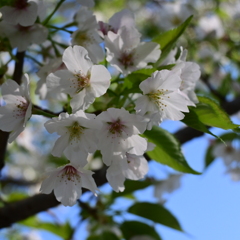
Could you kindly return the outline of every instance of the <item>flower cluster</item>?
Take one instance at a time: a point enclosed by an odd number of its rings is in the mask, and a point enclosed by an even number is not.
[[[148,172],[148,163],[144,156],[145,152],[154,148],[142,135],[146,129],[151,130],[154,125],[158,126],[164,119],[179,120],[184,118],[184,112],[188,112],[188,106],[195,106],[197,99],[194,90],[196,83],[200,76],[199,66],[195,63],[186,61],[186,50],[181,49],[180,57],[176,60],[171,51],[168,58],[174,65],[171,70],[158,70],[153,68],[153,63],[157,64],[161,54],[160,44],[149,41],[141,41],[141,35],[135,25],[134,15],[130,11],[125,9],[111,17],[108,23],[98,22],[89,7],[83,6],[73,17],[78,29],[71,34],[72,46],[67,47],[63,52],[62,59],[58,58],[52,60],[37,72],[40,79],[36,92],[43,100],[54,97],[58,100],[63,99],[68,102],[68,108],[45,123],[44,126],[49,133],[57,133],[58,137],[51,152],[54,157],[64,156],[69,160],[68,164],[47,173],[41,187],[41,192],[48,194],[53,191],[58,201],[67,206],[73,206],[82,193],[82,187],[89,189],[96,195],[98,188],[92,176],[93,172],[86,170],[89,156],[98,150],[101,154],[103,163],[108,167],[106,177],[109,183],[116,192],[123,191],[125,179],[138,180],[143,178]],[[6,104],[0,107],[0,125],[2,131],[12,131],[9,139],[10,143],[22,132],[31,114],[32,104],[30,100],[28,87],[29,83],[28,75],[24,74],[24,88],[20,88],[12,79],[2,85],[2,94]],[[10,24],[15,28],[27,29],[27,36],[24,29],[19,32],[27,38],[25,45],[19,45],[21,41],[13,31],[9,30],[4,31],[9,39],[13,47],[18,47],[18,51],[24,51],[31,42],[39,43],[45,40],[47,33],[40,33],[35,29],[44,27],[34,23],[37,17],[37,4],[31,1],[23,1],[17,0],[25,5],[0,8],[3,16],[2,29]],[[138,94],[128,94],[122,104],[111,105],[111,94],[115,89],[111,81],[112,77],[108,69],[99,63],[104,59],[120,73],[116,83],[124,82],[124,77],[139,69],[153,69],[151,76],[140,82]],[[94,109],[94,101],[100,97],[104,98],[107,104],[101,109]],[[8,14],[17,10],[16,18],[9,19]],[[122,102],[120,90],[115,91],[119,97],[117,101]],[[105,43],[106,57],[104,53],[102,43]],[[36,30],[36,35],[32,33],[32,29]],[[22,14],[23,9],[27,15]],[[126,104],[129,99],[131,103]]]

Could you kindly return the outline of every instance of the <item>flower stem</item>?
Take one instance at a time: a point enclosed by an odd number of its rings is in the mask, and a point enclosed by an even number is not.
[[[58,4],[56,6],[52,13],[44,20],[42,24],[44,25],[48,25],[47,24],[58,9],[65,0],[60,0]]]
[[[39,106],[33,105],[32,112],[32,114],[45,116],[46,117],[50,118],[58,116],[58,114],[56,114],[48,110],[41,109]]]

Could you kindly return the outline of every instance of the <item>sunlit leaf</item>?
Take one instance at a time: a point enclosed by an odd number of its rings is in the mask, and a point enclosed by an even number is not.
[[[147,152],[147,153],[150,157],[152,159],[160,163],[168,166],[178,171],[188,173],[196,174],[200,174],[200,173],[194,170],[189,166],[182,153],[181,149],[180,144],[177,140],[172,134],[165,130],[159,127],[154,126],[151,131],[145,131],[144,135],[143,136],[147,138],[150,142],[154,143],[157,146],[151,151]]]

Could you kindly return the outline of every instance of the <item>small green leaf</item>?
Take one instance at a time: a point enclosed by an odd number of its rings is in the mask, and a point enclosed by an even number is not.
[[[136,221],[124,221],[120,227],[121,230],[125,239],[128,240],[135,236],[149,236],[153,238],[155,240],[161,240],[160,236],[158,234],[154,228],[142,222]]]
[[[125,190],[122,192],[117,193],[115,192],[112,193],[112,198],[120,197],[133,193],[135,191],[146,188],[151,185],[152,185],[152,181],[148,179],[147,179],[143,181],[138,181],[126,180],[124,184],[125,186]]]
[[[218,103],[208,97],[198,96],[199,102],[196,108],[192,108],[192,109],[196,114],[197,115],[199,120],[204,124],[208,126],[221,128],[226,130],[231,129],[238,129],[239,125],[233,123],[227,113],[220,107]]]
[[[168,166],[178,171],[188,173],[196,174],[200,174],[200,173],[194,170],[189,166],[182,153],[179,142],[177,140],[172,134],[165,130],[159,127],[154,126],[151,131],[145,131],[143,135],[145,137],[151,142],[155,144],[157,146],[151,151],[147,152],[147,153],[150,157],[152,159],[160,163]]]
[[[176,230],[183,231],[177,219],[173,216],[171,212],[170,212],[160,204],[156,204],[147,202],[138,202],[131,206],[128,210],[128,212],[145,218],[161,224],[167,226]]]
[[[43,222],[38,219],[39,218],[33,217],[31,217],[27,219],[20,222],[18,223],[29,227],[45,230],[55,234],[63,238],[64,239],[70,239],[72,238],[73,230],[68,222],[63,225],[58,225],[51,223],[47,222]]]
[[[178,39],[183,33],[193,17],[194,16],[191,16],[188,18],[180,25],[178,27],[163,33],[162,33],[153,39],[152,41],[157,43],[161,45],[160,46],[162,52],[160,58],[156,63],[155,66],[158,66],[162,60],[166,57]]]

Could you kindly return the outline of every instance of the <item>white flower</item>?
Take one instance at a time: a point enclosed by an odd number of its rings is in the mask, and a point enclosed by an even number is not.
[[[74,114],[61,113],[58,118],[54,118],[51,120],[47,121],[44,125],[49,133],[57,132],[60,136],[56,142],[52,151],[52,154],[57,157],[61,157],[63,152],[70,161],[83,167],[87,164],[87,159],[88,153],[93,153],[97,150],[96,139],[96,129],[99,129],[101,127],[101,123],[95,119],[96,115],[84,113],[81,109]]]
[[[123,108],[120,109],[110,108],[106,111],[96,117],[104,124],[102,128],[98,134],[99,138],[98,147],[101,151],[103,158],[104,163],[109,166],[112,162],[112,158],[114,155],[128,152],[132,154],[141,155],[146,151],[147,147],[147,141],[143,138],[137,135],[143,133],[146,129],[146,120],[141,116],[135,114],[131,114]]]
[[[198,103],[198,99],[194,90],[197,82],[199,79],[201,74],[200,67],[197,63],[191,62],[186,62],[187,49],[183,50],[183,48],[181,48],[181,53],[179,58],[176,62],[176,64],[172,69],[172,71],[177,73],[180,69],[181,71],[180,77],[182,81],[180,86],[180,90],[184,95],[185,96],[189,106],[195,106],[195,103]]]
[[[155,184],[154,195],[154,196],[160,200],[160,202],[164,202],[163,195],[166,193],[172,193],[172,192],[180,187],[180,179],[182,176],[182,174],[171,174],[167,179],[163,180],[160,181]]]
[[[120,28],[124,26],[128,28],[129,27],[135,27],[135,21],[134,14],[128,9],[124,9],[121,11],[116,13],[109,19],[109,23],[105,23],[101,21],[99,21],[99,32],[102,37],[103,37],[108,34],[108,31],[113,31],[111,32],[117,33]]]
[[[146,67],[149,62],[156,62],[160,56],[161,51],[160,50],[160,45],[156,43],[152,42],[140,42],[140,38],[141,36],[139,32],[133,27],[121,27],[117,34],[109,31],[107,36],[105,38],[105,46],[107,50],[107,61],[119,71],[126,75],[136,70],[141,69]]]
[[[225,164],[225,165],[229,167],[232,163],[236,162],[240,162],[240,154],[239,150],[238,150],[233,146],[231,141],[226,141],[225,144],[221,143],[215,145],[217,146],[214,146],[212,153],[214,157],[218,157],[222,158]]]
[[[14,48],[18,48],[18,51],[21,52],[27,50],[27,49],[32,43],[39,44],[43,43],[47,38],[48,34],[48,29],[45,27],[39,24],[33,24],[35,25],[25,27],[20,25],[13,25],[9,24],[5,21],[1,21],[0,24],[0,35],[6,36],[9,40],[12,47]]]
[[[224,31],[221,20],[220,19],[217,15],[208,15],[201,18],[200,19],[197,27],[196,30],[197,37],[200,39],[210,36],[210,37],[219,38],[223,37],[224,33]]]
[[[227,173],[230,174],[232,180],[235,181],[240,181],[240,167],[238,166],[239,167],[233,168],[228,170]]]
[[[109,183],[116,192],[123,191],[125,190],[124,183],[125,179],[138,180],[143,178],[147,173],[149,168],[148,167],[148,163],[146,159],[142,156],[138,156],[134,154],[127,153],[125,154],[121,154],[113,156],[112,160],[112,164],[110,166],[107,170],[107,174],[106,177]]]
[[[105,93],[110,85],[111,75],[105,67],[101,65],[94,65],[88,56],[88,53],[86,49],[80,46],[76,46],[72,47],[70,46],[64,51],[63,56],[63,60],[68,70],[60,70],[54,73],[51,73],[47,78],[47,86],[51,92],[52,88],[53,89],[69,94],[72,98],[70,104],[74,112],[80,109],[84,110],[88,108],[91,103],[93,103],[96,97],[99,97]]]
[[[54,58],[56,59],[52,59],[42,67],[41,68],[37,73],[37,74],[40,79],[37,83],[37,87],[35,93],[40,95],[40,99],[52,99],[65,100],[67,99],[67,97],[65,93],[60,93],[54,89],[51,90],[53,91],[48,91],[46,83],[46,79],[47,77],[50,73],[60,69],[61,69],[65,68],[61,65],[64,65],[61,58]]]
[[[21,88],[15,81],[8,79],[2,86],[2,92],[3,98],[6,104],[5,106],[0,106],[0,128],[2,131],[11,132],[8,141],[10,143],[25,129],[26,123],[31,116],[32,108],[32,104],[30,100],[29,91],[29,78],[27,74],[24,74],[22,81],[23,81],[23,85]]]
[[[189,8],[186,4],[184,4],[177,2],[172,3],[166,2],[159,8],[159,12],[157,12],[157,24],[159,24],[162,29],[168,30],[172,28],[176,27],[186,20],[192,13],[191,12]]]
[[[167,70],[160,70],[162,71],[157,71],[152,74],[152,76],[143,81],[139,86],[142,91],[144,95],[140,97],[136,100],[136,106],[135,108],[138,113],[142,115],[149,114],[153,114],[154,116],[156,112],[158,116],[163,119],[180,120],[184,118],[184,114],[181,112],[188,112],[187,102],[185,98],[179,90],[182,81],[180,77],[180,71],[177,73]]]
[[[57,200],[65,206],[73,206],[82,194],[82,187],[86,188],[93,192],[96,196],[97,187],[92,176],[93,172],[79,168],[78,166],[72,164],[68,164],[50,172],[49,171],[47,178],[43,182],[40,190],[42,193],[49,194],[53,191]]]
[[[31,1],[27,1],[17,0],[15,1],[14,2],[14,6],[5,6],[1,8],[0,9],[1,14],[2,12],[2,16],[3,20],[10,24],[17,25],[15,24],[19,24],[26,27],[26,26],[30,26],[34,24],[37,18],[38,6],[35,2]]]
[[[78,30],[77,30],[71,35],[72,39],[71,43],[74,45],[78,45],[82,46],[87,49],[89,56],[94,63],[98,63],[104,59],[104,55],[103,48],[99,45],[102,41],[102,40],[99,35],[97,30],[98,26],[97,23],[96,18],[90,10],[89,11],[87,7],[81,7],[77,14],[75,16],[75,20],[78,24]]]

